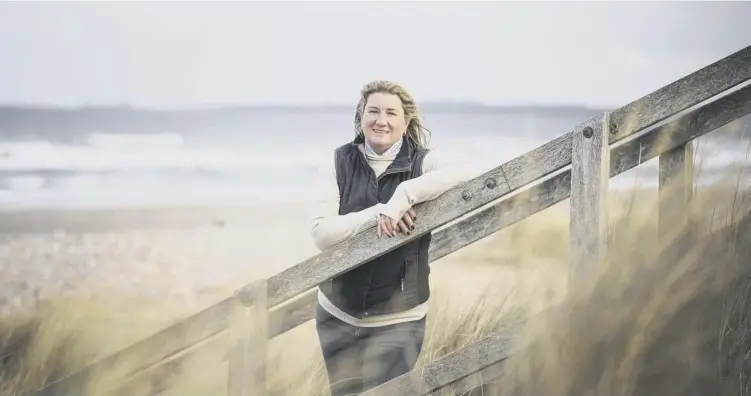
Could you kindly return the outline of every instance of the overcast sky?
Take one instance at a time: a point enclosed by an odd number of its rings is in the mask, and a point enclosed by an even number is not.
[[[372,78],[394,79],[403,83],[421,100],[473,100],[491,104],[582,104],[596,106],[620,106],[751,44],[751,2],[627,2],[553,3],[531,2],[479,2],[471,3],[382,1],[309,3],[305,2],[152,3],[142,2],[116,3],[0,3],[0,103],[22,103],[68,105],[125,103],[137,106],[165,107],[270,104],[350,104],[356,101],[361,85]]]

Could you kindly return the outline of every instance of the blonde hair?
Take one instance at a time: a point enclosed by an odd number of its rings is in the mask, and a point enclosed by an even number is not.
[[[364,110],[369,96],[374,93],[387,93],[395,95],[400,99],[404,113],[407,125],[406,134],[409,139],[416,147],[427,148],[430,134],[429,130],[423,126],[420,111],[413,98],[404,87],[397,83],[385,80],[378,80],[367,83],[361,90],[360,97],[356,110],[354,118],[354,125],[356,134],[361,137],[365,137],[361,123]]]

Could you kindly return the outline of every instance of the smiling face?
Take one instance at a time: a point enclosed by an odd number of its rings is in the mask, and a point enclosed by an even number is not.
[[[388,93],[378,92],[374,92],[368,96],[363,112],[361,121],[364,137],[369,145],[379,154],[385,151],[402,138],[406,131],[408,125],[401,100],[397,95]]]

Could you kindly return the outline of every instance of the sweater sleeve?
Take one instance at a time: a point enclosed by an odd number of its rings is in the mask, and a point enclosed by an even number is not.
[[[349,213],[345,215],[339,215],[339,192],[333,160],[330,164],[324,166],[319,170],[318,183],[319,188],[313,200],[311,212],[311,234],[317,249],[325,250],[355,235],[363,230],[376,226],[378,213],[383,204],[378,204],[357,212]]]
[[[451,156],[439,150],[432,150],[426,154],[423,163],[423,174],[419,177],[402,182],[397,188],[388,203],[380,208],[376,209],[378,214],[383,214],[393,219],[401,219],[412,206],[427,201],[433,200],[448,190],[463,182],[470,180],[474,175],[474,169],[469,164],[462,161],[457,161]]]

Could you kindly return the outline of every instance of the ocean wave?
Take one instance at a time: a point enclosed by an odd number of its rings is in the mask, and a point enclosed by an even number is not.
[[[111,151],[146,150],[180,149],[184,146],[185,140],[182,134],[166,132],[161,133],[139,134],[107,133],[94,133],[90,134],[87,140],[90,147]]]
[[[133,139],[122,140],[116,137],[104,139],[100,137],[92,140],[93,145],[73,145],[55,144],[45,141],[0,142],[0,172],[37,172],[49,171],[104,172],[138,170],[196,170],[229,171],[255,170],[272,167],[277,168],[294,168],[315,166],[323,160],[321,154],[294,152],[274,152],[260,147],[253,152],[230,147],[199,148],[186,147],[179,139],[170,138],[157,145],[147,144],[154,141],[148,138],[140,142]]]

